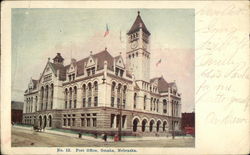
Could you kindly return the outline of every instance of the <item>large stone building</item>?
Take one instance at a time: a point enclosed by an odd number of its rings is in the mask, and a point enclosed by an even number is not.
[[[44,128],[61,128],[75,130],[85,132],[105,132],[109,134],[117,133],[119,127],[122,133],[128,135],[167,135],[174,129],[175,131],[180,130],[181,106],[181,96],[177,89],[176,82],[168,82],[162,77],[150,78],[150,60],[151,56],[150,47],[150,33],[142,20],[139,11],[137,17],[127,35],[126,64],[120,53],[114,57],[106,49],[94,55],[91,51],[89,56],[83,59],[79,60],[72,59],[70,64],[64,65],[64,59],[59,52],[52,61],[49,59],[39,79],[37,80],[31,79],[27,89],[24,94],[25,98],[23,123],[32,124],[36,124]]]

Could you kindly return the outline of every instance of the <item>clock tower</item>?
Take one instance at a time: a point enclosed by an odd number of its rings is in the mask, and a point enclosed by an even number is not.
[[[127,45],[126,60],[126,64],[128,69],[130,73],[134,74],[136,80],[141,80],[147,82],[149,82],[150,78],[150,46],[149,48],[150,42],[150,34],[141,18],[139,10],[138,13],[137,17],[135,21],[130,29],[127,34]]]

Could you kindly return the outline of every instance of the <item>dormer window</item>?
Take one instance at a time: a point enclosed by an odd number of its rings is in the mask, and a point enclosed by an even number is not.
[[[124,70],[120,69],[116,67],[115,72],[116,76],[124,77],[123,76]]]
[[[73,74],[68,75],[69,79],[69,81],[74,81],[75,79],[75,73]]]
[[[95,74],[95,67],[94,67],[87,69],[87,76],[90,76]]]

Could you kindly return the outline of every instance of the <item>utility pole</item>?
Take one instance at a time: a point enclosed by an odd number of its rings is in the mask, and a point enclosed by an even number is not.
[[[118,133],[119,141],[121,141],[121,137],[122,127],[122,108],[123,104],[122,106],[123,100],[122,95],[122,91],[120,91],[120,101],[118,109],[119,111],[119,120]]]

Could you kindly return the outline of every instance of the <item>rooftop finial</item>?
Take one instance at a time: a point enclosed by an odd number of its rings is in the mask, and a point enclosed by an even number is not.
[[[107,47],[105,47],[105,51],[107,51]]]
[[[138,15],[140,15],[140,11],[138,11]]]
[[[90,55],[92,55],[92,51],[90,51]]]
[[[48,61],[50,61],[50,57],[48,57]]]

